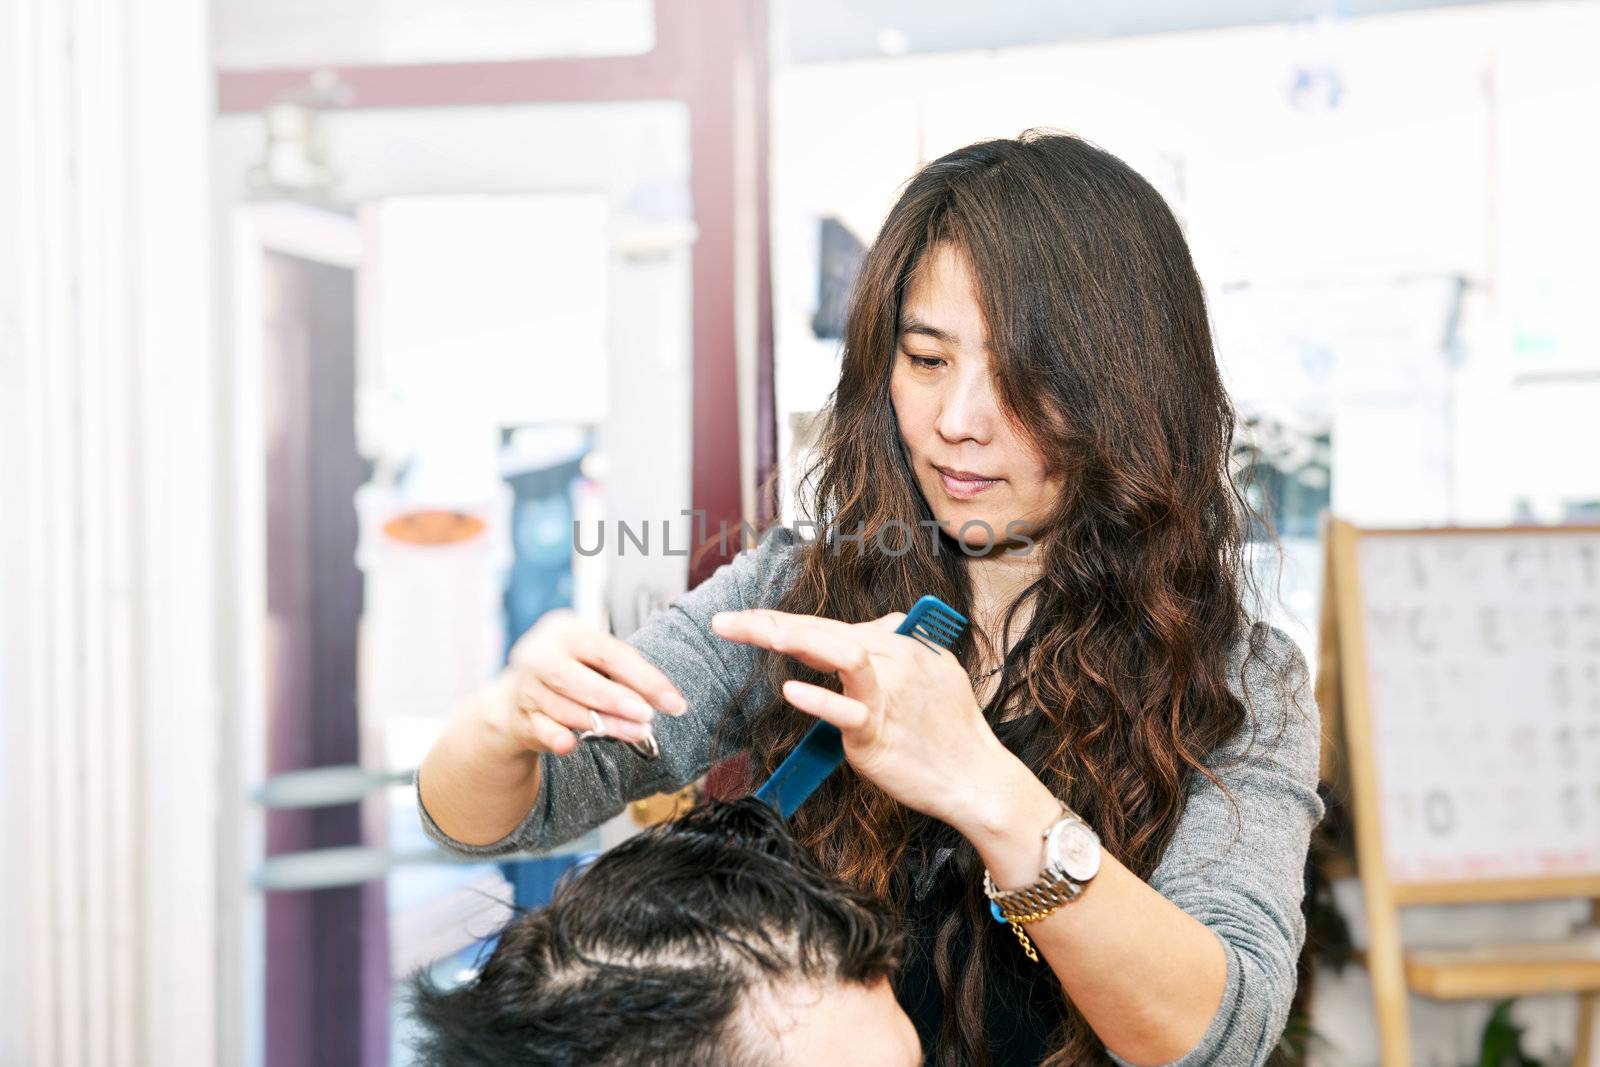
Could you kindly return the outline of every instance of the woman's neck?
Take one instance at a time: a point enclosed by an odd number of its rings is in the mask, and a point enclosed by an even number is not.
[[[1039,574],[1039,563],[1031,554],[1007,555],[1000,553],[968,560],[967,569],[972,591],[972,622],[987,640],[979,642],[979,661],[973,666],[979,675],[998,667],[1014,643],[1027,629],[1034,612],[1032,598],[1019,606],[1008,631],[1001,634],[1007,612]],[[995,675],[981,680],[975,691],[981,704],[987,704],[997,690],[999,677]]]

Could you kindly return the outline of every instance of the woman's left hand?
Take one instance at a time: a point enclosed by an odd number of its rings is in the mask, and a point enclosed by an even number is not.
[[[844,693],[795,680],[785,682],[782,695],[794,706],[841,729],[846,758],[853,768],[906,806],[952,824],[976,807],[991,771],[1014,761],[982,715],[966,672],[948,649],[934,650],[913,637],[893,632],[906,616],[897,612],[869,622],[854,624],[813,616],[755,609],[719,613],[712,618],[712,630],[722,637],[788,655],[823,673],[838,673]]]

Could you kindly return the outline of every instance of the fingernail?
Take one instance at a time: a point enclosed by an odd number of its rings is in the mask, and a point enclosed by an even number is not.
[[[624,709],[647,721],[654,716],[654,709],[641,698],[636,696],[628,698],[624,701]]]
[[[658,695],[658,702],[662,710],[669,714],[680,716],[686,713],[688,709],[687,701],[675,692],[667,691]]]

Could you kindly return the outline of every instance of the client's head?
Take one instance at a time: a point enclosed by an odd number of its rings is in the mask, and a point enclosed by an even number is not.
[[[913,1067],[922,1061],[915,1031],[888,984],[903,947],[896,923],[874,900],[826,875],[792,837],[782,819],[764,803],[750,799],[700,806],[676,821],[653,827],[612,848],[557,889],[549,906],[514,919],[475,978],[457,988],[443,991],[419,976],[412,998],[424,1034],[417,1048],[424,1062],[439,1067],[523,1067],[711,1064],[745,1067],[811,1064]]]

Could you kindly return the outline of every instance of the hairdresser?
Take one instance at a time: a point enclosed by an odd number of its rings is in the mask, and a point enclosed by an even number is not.
[[[819,718],[841,729],[847,762],[792,816],[793,831],[829,871],[885,901],[913,935],[894,993],[917,1026],[929,1064],[1263,1064],[1280,1038],[1294,993],[1308,834],[1323,813],[1316,787],[1319,725],[1300,652],[1282,633],[1251,617],[1243,550],[1248,512],[1229,474],[1234,415],[1218,370],[1201,286],[1179,225],[1152,186],[1116,157],[1072,135],[1035,132],[971,145],[927,164],[910,180],[865,258],[847,322],[840,378],[829,404],[804,507],[817,529],[776,528],[623,640],[556,613],[525,635],[498,681],[458,706],[417,774],[421,817],[431,836],[467,855],[552,847],[617,814],[630,799],[684,786],[733,753],[756,787]],[[935,595],[971,620],[952,650],[934,650],[893,630],[921,594]]]

